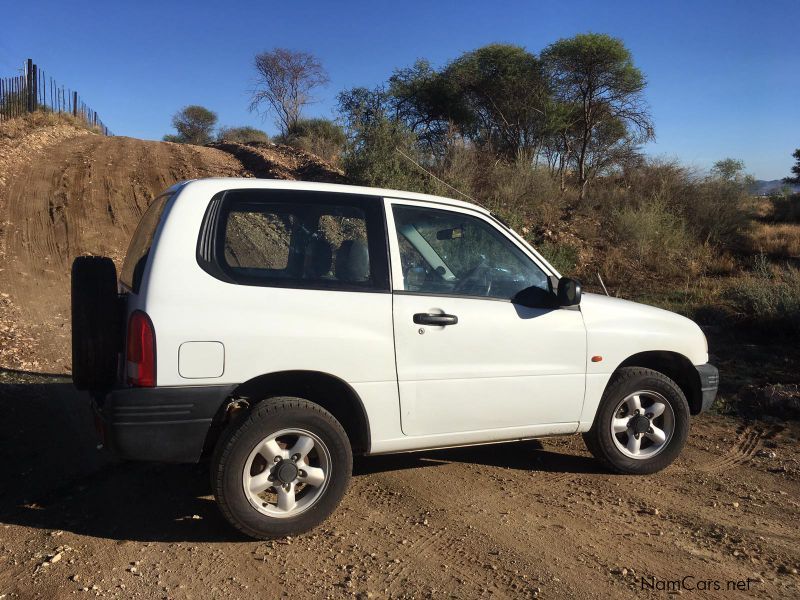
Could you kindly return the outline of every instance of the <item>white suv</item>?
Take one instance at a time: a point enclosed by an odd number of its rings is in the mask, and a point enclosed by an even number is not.
[[[80,256],[73,265],[73,373],[78,388],[91,390],[104,443],[123,458],[193,463],[209,455],[214,492],[226,519],[247,535],[264,538],[296,533],[318,525],[338,504],[347,487],[354,453],[376,454],[506,441],[582,432],[590,452],[617,473],[650,473],[670,465],[686,442],[690,417],[708,407],[715,397],[719,375],[708,361],[706,338],[694,322],[670,312],[605,296],[582,294],[578,283],[561,275],[518,235],[483,208],[465,202],[414,193],[337,185],[250,179],[205,179],[176,184],[152,202],[134,235],[118,282],[111,259]]]

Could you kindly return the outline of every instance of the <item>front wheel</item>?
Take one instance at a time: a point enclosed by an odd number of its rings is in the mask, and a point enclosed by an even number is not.
[[[666,467],[676,459],[686,442],[688,435],[690,415],[688,404],[683,392],[675,382],[661,373],[650,369],[631,367],[621,369],[609,385],[604,394],[591,429],[583,435],[587,447],[592,454],[616,472],[628,474],[646,474],[658,471]]]
[[[239,424],[232,427],[218,443],[212,463],[212,486],[221,511],[229,522],[249,537],[265,539],[302,533],[318,525],[333,512],[346,490],[352,470],[352,454],[348,438],[338,421],[328,412],[316,404],[297,398],[282,397],[264,400]]]

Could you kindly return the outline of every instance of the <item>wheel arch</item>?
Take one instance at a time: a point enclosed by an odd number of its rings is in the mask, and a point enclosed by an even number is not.
[[[702,408],[702,398],[700,377],[696,368],[688,358],[680,353],[669,351],[646,351],[632,355],[619,364],[615,370],[614,375],[621,369],[627,367],[639,367],[651,369],[659,372],[673,380],[681,389],[686,397],[692,415],[698,414]]]
[[[368,417],[362,401],[357,392],[344,380],[328,373],[308,370],[289,370],[259,375],[238,385],[216,413],[206,439],[203,452],[204,456],[210,455],[223,430],[232,420],[237,418],[245,406],[249,410],[260,402],[271,397],[284,396],[299,397],[319,405],[333,415],[343,427],[348,436],[354,454],[363,454],[368,452],[371,446],[371,437]]]

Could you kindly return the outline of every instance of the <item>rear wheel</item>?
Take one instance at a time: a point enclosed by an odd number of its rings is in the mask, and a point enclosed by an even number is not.
[[[122,332],[116,268],[112,260],[106,257],[80,256],[73,261],[71,276],[72,350],[72,368],[73,382],[78,389],[87,390],[102,389],[111,386],[116,378],[118,353],[121,347]]]
[[[630,474],[644,474],[656,472],[671,464],[679,454],[685,444],[688,434],[690,415],[688,404],[682,391],[676,383],[661,373],[648,369],[633,367],[621,369],[606,389],[591,429],[584,434],[584,440],[590,452],[616,472]]]
[[[345,492],[352,470],[352,454],[348,438],[338,421],[320,406],[298,398],[271,398],[258,404],[242,422],[231,427],[217,445],[212,463],[212,486],[222,513],[231,524],[250,537],[265,539],[301,533],[318,525],[333,512]]]

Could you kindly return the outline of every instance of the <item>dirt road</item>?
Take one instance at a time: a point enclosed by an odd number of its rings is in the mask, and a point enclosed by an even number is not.
[[[799,597],[800,429],[794,424],[705,416],[694,421],[688,446],[679,461],[664,472],[650,477],[611,476],[586,454],[579,437],[359,459],[350,489],[337,513],[314,533],[262,544],[241,538],[222,520],[212,500],[205,467],[119,463],[97,450],[87,399],[75,392],[68,380],[68,270],[73,255],[87,251],[119,258],[147,200],[178,179],[210,175],[262,175],[281,171],[258,154],[79,134],[54,136],[50,145],[37,142],[28,153],[0,149],[0,365],[0,427],[0,599],[97,596],[126,598],[433,597],[639,598],[667,596],[668,589],[692,597]],[[9,367],[60,373],[52,376],[13,371]]]
[[[298,538],[266,543],[243,540],[225,523],[214,506],[204,466],[165,466],[114,462],[96,448],[86,399],[73,392],[69,380],[4,373],[0,377],[0,591],[7,598],[66,598],[78,593],[120,598],[377,597],[538,597],[630,598],[667,596],[665,591],[642,591],[642,580],[658,587],[681,579],[686,586],[712,586],[710,592],[683,589],[689,597],[798,597],[800,510],[799,429],[707,416],[694,421],[689,445],[678,463],[652,477],[609,476],[587,455],[577,437],[357,460],[354,480],[338,512],[318,530]],[[728,591],[727,585],[751,588]]]

